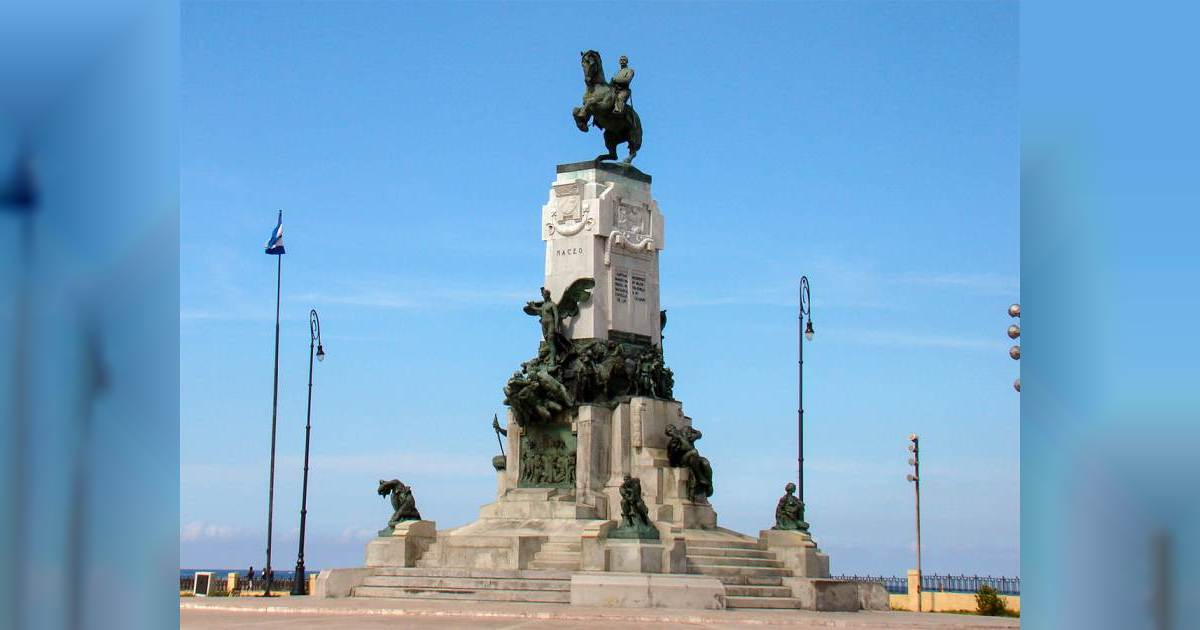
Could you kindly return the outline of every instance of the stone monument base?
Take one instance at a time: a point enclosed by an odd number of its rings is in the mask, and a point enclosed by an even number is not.
[[[726,608],[725,587],[718,579],[709,576],[689,575],[652,575],[632,573],[577,573],[571,577],[570,603],[574,605],[603,607],[701,609],[717,610]]]
[[[760,531],[759,539],[763,546],[773,553],[787,567],[793,570],[797,577],[814,578],[830,578],[829,555],[822,554],[809,533],[793,530],[781,530],[769,529]]]
[[[434,541],[437,535],[436,522],[422,520],[400,521],[392,530],[381,530],[380,536],[368,543],[366,550],[365,567],[387,566],[410,567],[415,566],[416,561]],[[389,531],[389,535],[383,534]]]

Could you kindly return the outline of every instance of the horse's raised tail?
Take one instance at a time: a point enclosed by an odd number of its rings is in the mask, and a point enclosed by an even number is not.
[[[642,143],[642,127],[639,115],[632,107],[626,108],[629,113],[630,123],[628,147],[631,152],[636,152],[640,150]]]

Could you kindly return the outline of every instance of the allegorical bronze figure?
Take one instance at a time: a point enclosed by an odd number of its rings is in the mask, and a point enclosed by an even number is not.
[[[407,520],[421,520],[421,516],[415,504],[415,500],[410,487],[395,479],[388,481],[380,479],[377,492],[381,496],[390,496],[391,505],[393,509],[393,513],[388,523],[388,528],[381,531],[381,535],[394,528],[397,523]]]
[[[609,538],[653,539],[659,539],[659,534],[657,529],[650,520],[647,507],[642,496],[642,491],[640,480],[625,474],[619,489],[621,500],[621,511],[622,517],[619,525],[609,532]]]
[[[796,487],[794,483],[788,482],[785,487],[785,495],[779,499],[775,513],[776,525],[771,529],[780,530],[792,530],[808,532],[809,525],[804,520],[804,504],[794,494]]]
[[[558,350],[569,350],[571,346],[570,340],[563,331],[563,321],[567,318],[579,315],[579,304],[588,301],[591,295],[590,290],[596,285],[593,278],[583,278],[574,281],[566,290],[558,302],[552,301],[550,292],[544,287],[540,288],[542,300],[528,302],[524,308],[524,313],[539,317],[544,343],[549,355],[550,366],[558,366]]]
[[[582,105],[573,109],[573,117],[580,131],[587,133],[589,121],[604,132],[604,140],[607,152],[596,157],[595,162],[618,159],[616,149],[619,144],[627,143],[630,155],[622,162],[629,165],[640,149],[642,141],[642,128],[640,118],[632,106],[626,103],[630,96],[630,84],[634,75],[633,69],[627,66],[627,58],[622,57],[621,69],[611,83],[606,80],[600,54],[593,50],[581,52],[581,64],[584,76],[585,88]]]
[[[707,497],[712,496],[714,490],[711,465],[708,460],[699,454],[694,443],[702,437],[702,433],[690,427],[678,427],[668,424],[665,430],[668,439],[667,451],[669,466],[687,468],[690,472],[688,484],[689,499],[694,502],[707,502]]]

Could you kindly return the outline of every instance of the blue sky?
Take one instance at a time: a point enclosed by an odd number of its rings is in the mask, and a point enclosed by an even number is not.
[[[769,525],[782,486],[795,475],[796,283],[806,273],[812,284],[816,339],[805,348],[806,492],[813,533],[839,572],[900,574],[913,564],[912,487],[905,481],[908,433],[922,434],[924,566],[927,572],[1019,574],[1019,396],[1010,388],[1019,366],[1006,356],[1006,306],[1019,299],[1017,3],[510,4],[228,3],[185,3],[181,13],[180,566],[262,567],[270,428],[275,260],[261,253],[278,208],[286,212],[274,566],[289,569],[295,559],[307,371],[307,309],[319,309],[328,357],[316,370],[306,563],[315,568],[361,564],[366,537],[385,523],[389,508],[373,493],[379,477],[398,477],[413,486],[421,513],[445,527],[469,522],[494,495],[492,414],[503,414],[501,387],[511,371],[534,351],[540,331],[519,308],[541,285],[544,252],[537,223],[556,164],[589,158],[602,150],[601,138],[575,130],[569,112],[583,93],[578,52],[599,49],[610,74],[623,53],[637,70],[633,98],[646,130],[637,166],[654,176],[653,192],[666,218],[666,248],[661,258],[662,304],[670,313],[665,349],[685,411],[705,434],[699,449],[713,464],[720,524],[751,534]]]

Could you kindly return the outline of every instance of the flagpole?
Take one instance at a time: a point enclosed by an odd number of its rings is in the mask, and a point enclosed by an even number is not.
[[[265,583],[264,597],[272,597],[271,590],[272,572],[271,568],[273,516],[273,497],[275,472],[278,389],[280,318],[281,272],[282,254],[276,254],[277,260],[277,296],[275,330],[274,368],[270,465],[269,488],[268,527],[267,537]]]

